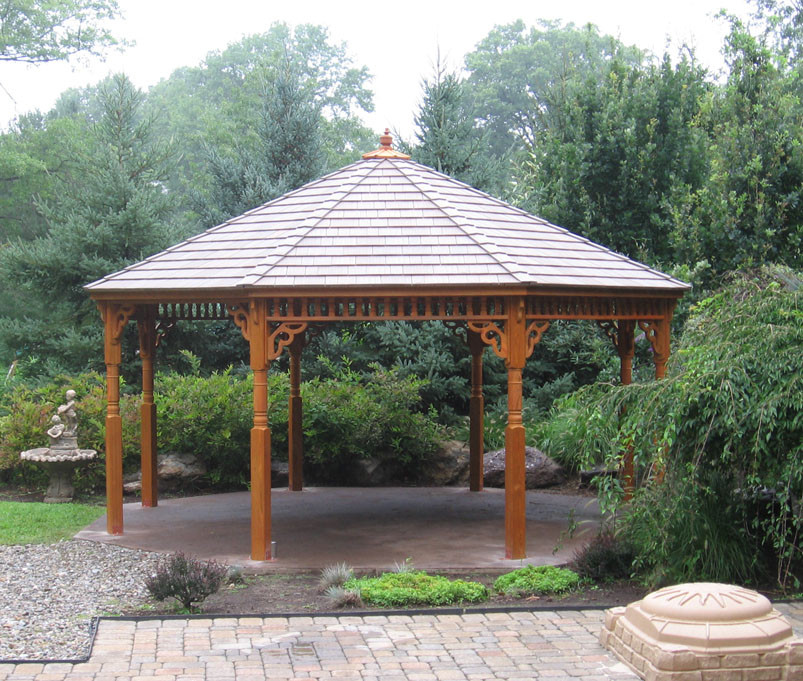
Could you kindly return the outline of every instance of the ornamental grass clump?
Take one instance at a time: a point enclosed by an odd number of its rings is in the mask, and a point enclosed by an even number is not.
[[[521,597],[534,595],[563,594],[577,587],[580,582],[580,577],[571,570],[554,566],[538,566],[528,565],[524,567],[502,575],[495,581],[493,587],[495,591],[502,594]]]
[[[459,579],[451,581],[444,576],[430,575],[422,571],[383,573],[380,577],[352,579],[345,583],[344,589],[358,591],[364,603],[386,607],[401,607],[417,605],[446,605],[467,602],[480,602],[488,599],[488,590],[483,584],[476,582],[468,582]]]
[[[353,570],[346,562],[341,562],[335,564],[326,566],[322,569],[319,581],[319,587],[320,591],[328,594],[331,589],[342,587],[344,583],[353,578]]]
[[[363,606],[363,602],[359,591],[355,589],[347,589],[342,586],[332,585],[326,589],[325,594],[335,608],[354,608]]]
[[[160,602],[172,597],[179,601],[185,609],[192,611],[196,604],[201,602],[207,597],[217,592],[225,579],[228,571],[227,566],[214,561],[202,562],[178,552],[162,561],[158,566],[156,574],[146,580],[146,587],[151,596]]]

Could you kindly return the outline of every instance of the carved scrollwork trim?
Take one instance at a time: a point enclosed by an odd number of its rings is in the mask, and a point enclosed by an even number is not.
[[[550,327],[550,321],[531,321],[528,325],[526,330],[527,348],[526,357],[531,357],[535,347],[540,341],[544,332]]]
[[[306,322],[284,322],[273,327],[268,339],[268,359],[273,360],[279,357],[285,347],[289,346],[297,335],[304,332],[308,326]]]
[[[619,332],[617,320],[599,320],[596,322],[605,334],[613,343],[616,348],[618,348],[619,344],[618,336]]]
[[[234,323],[240,330],[245,340],[250,342],[250,325],[251,317],[248,303],[244,302],[240,303],[228,304],[226,306],[228,312],[231,316]]]
[[[163,320],[159,320],[156,324],[155,329],[155,347],[160,347],[162,339],[166,336],[171,329],[175,327],[175,322]]]
[[[493,322],[485,322],[467,321],[468,329],[479,334],[485,344],[490,346],[495,354],[502,359],[507,359],[508,355],[508,342],[506,334],[498,325]]]
[[[455,336],[461,340],[464,344],[468,345],[468,330],[465,323],[451,320],[443,320],[443,324],[446,328],[450,329]]]
[[[100,306],[101,316],[104,323],[107,327],[111,341],[119,341],[123,331],[128,322],[135,314],[137,310],[136,306],[130,305],[121,305],[111,303]],[[111,315],[111,319],[107,319],[107,315]]]
[[[669,354],[669,336],[668,332],[663,332],[663,324],[668,325],[669,321],[659,320],[653,320],[651,321],[639,321],[638,325],[644,332],[647,339],[650,343],[653,350],[654,360],[656,364],[663,364],[668,360]]]

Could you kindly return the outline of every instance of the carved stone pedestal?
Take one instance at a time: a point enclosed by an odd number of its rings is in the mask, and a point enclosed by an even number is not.
[[[44,503],[67,503],[72,501],[74,495],[73,478],[75,469],[96,456],[96,450],[36,448],[22,452],[21,458],[32,462],[40,463],[49,474],[49,484],[44,499]]]

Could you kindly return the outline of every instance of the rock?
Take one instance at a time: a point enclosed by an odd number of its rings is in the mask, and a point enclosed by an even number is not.
[[[585,470],[581,470],[579,475],[580,479],[579,486],[583,488],[589,487],[596,477],[616,477],[619,473],[614,469],[608,469],[601,465],[599,465],[591,469]]]
[[[567,475],[564,468],[542,452],[533,447],[525,447],[526,489],[533,489],[543,488],[561,484],[566,481]],[[505,449],[491,452],[486,452],[484,456],[484,486],[504,488],[505,464]]]
[[[381,486],[389,484],[394,480],[394,475],[395,471],[391,470],[392,466],[389,466],[385,460],[377,458],[370,458],[366,459],[355,459],[349,467],[349,484],[356,486]]]
[[[288,462],[271,460],[271,488],[288,487],[289,483],[289,466]]]
[[[159,488],[176,488],[187,482],[191,482],[206,474],[206,467],[195,455],[186,453],[169,453],[164,455],[157,455],[157,472]],[[124,491],[128,493],[134,493],[141,490],[141,471],[125,477],[123,487]]]
[[[423,464],[416,484],[424,486],[468,486],[470,453],[468,444],[458,441],[446,441],[441,444],[437,452]]]

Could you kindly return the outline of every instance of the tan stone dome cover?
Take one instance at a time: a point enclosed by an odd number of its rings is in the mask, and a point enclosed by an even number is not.
[[[668,587],[652,593],[624,608],[614,608],[606,612],[606,621],[600,637],[602,643],[648,681],[703,681],[707,678],[744,681],[761,680],[773,681],[803,679],[803,641],[794,640],[792,627],[764,596],[754,591],[731,585],[711,583],[691,583]]]
[[[693,583],[668,587],[652,593],[641,600],[628,606],[625,617],[631,625],[656,642],[682,644],[692,649],[714,649],[773,644],[792,637],[792,628],[774,608],[769,600],[757,592],[736,586],[712,583]]]

